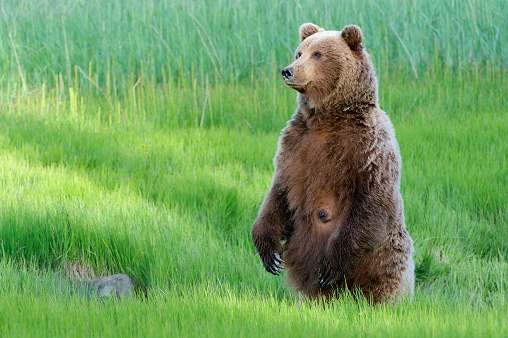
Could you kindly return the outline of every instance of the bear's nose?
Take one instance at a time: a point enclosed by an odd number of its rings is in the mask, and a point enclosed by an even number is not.
[[[281,73],[284,79],[285,80],[287,81],[292,79],[294,75],[294,71],[293,67],[287,67],[283,69],[282,69]]]

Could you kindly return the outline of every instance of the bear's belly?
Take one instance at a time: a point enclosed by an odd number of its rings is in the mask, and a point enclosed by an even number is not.
[[[375,250],[366,252],[355,269],[346,279],[346,286],[352,291],[356,289],[360,290],[367,299],[373,298],[374,303],[385,301],[387,297],[397,298],[401,296],[412,295],[414,291],[414,263],[412,258],[413,248],[413,243],[403,224],[394,225],[394,232],[390,232]],[[319,296],[330,297],[337,291],[343,291],[333,287],[324,289],[319,286],[318,279],[319,263],[322,257],[323,250],[331,234],[321,231],[317,231],[313,228],[299,227],[284,245],[283,252],[285,263],[289,270],[287,274],[288,282],[298,291],[309,297],[314,298]],[[302,245],[302,243],[312,243],[312,245]]]
[[[301,137],[291,151],[279,155],[276,162],[279,180],[283,185],[287,194],[288,204],[292,214],[293,232],[284,244],[283,253],[285,263],[288,268],[288,280],[297,290],[308,295],[317,296],[320,291],[318,280],[318,269],[324,247],[332,234],[339,229],[341,222],[341,217],[345,212],[345,208],[347,204],[349,185],[343,178],[348,176],[343,173],[345,167],[341,161],[341,155],[330,151],[335,148],[328,138],[322,135],[309,134]]]
[[[296,216],[305,217],[312,221],[321,220],[318,225],[325,228],[337,218],[346,199],[351,185],[347,180],[348,175],[347,166],[340,151],[340,142],[334,140],[333,136],[325,132],[308,132],[288,139],[283,138],[281,145],[283,151],[276,156],[277,178],[287,193],[289,208]],[[286,152],[285,143],[289,143],[293,146]],[[317,214],[321,211],[321,217]]]

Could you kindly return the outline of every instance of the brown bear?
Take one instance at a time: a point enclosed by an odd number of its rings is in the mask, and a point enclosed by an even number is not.
[[[403,296],[412,296],[414,287],[413,242],[405,227],[403,203],[399,189],[400,183],[401,158],[393,127],[387,115],[379,107],[377,81],[372,63],[362,44],[363,36],[359,26],[348,25],[341,31],[326,31],[310,22],[300,26],[300,44],[296,50],[294,62],[281,71],[286,85],[298,91],[296,111],[282,132],[274,162],[275,170],[271,188],[266,197],[251,232],[253,241],[267,271],[277,275],[284,266],[288,268],[287,278],[290,284],[307,298],[325,300],[346,290],[359,290],[372,303],[387,302],[394,303]]]

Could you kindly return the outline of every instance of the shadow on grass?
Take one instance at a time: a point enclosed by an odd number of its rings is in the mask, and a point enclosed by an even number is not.
[[[146,148],[138,147],[134,140],[144,135],[140,132],[125,131],[124,135],[117,131],[107,132],[73,128],[71,123],[44,122],[40,119],[28,116],[18,119],[3,115],[0,129],[6,149],[36,166],[59,167],[87,178],[94,192],[122,194],[144,201],[142,209],[150,209],[141,212],[116,210],[130,206],[109,207],[100,197],[91,196],[83,209],[70,191],[66,196],[53,196],[43,203],[19,202],[15,208],[5,208],[1,215],[0,240],[2,244],[1,257],[19,261],[35,259],[41,267],[61,271],[79,262],[91,277],[115,273],[127,273],[136,285],[145,289],[154,284],[167,285],[181,281],[199,283],[211,278],[239,281],[259,276],[256,268],[244,269],[258,259],[250,244],[250,219],[255,217],[257,206],[248,207],[250,199],[240,192],[240,188],[219,179],[221,166],[187,159],[194,154],[157,143],[148,145],[156,140],[148,139]],[[215,172],[208,172],[202,167],[211,168]],[[269,288],[277,283],[269,282]]]
[[[27,157],[30,162],[34,161],[45,166],[63,166],[70,170],[87,176],[90,181],[108,191],[122,190],[144,198],[151,204],[164,206],[169,209],[181,210],[205,222],[209,222],[211,218],[215,218],[215,229],[227,233],[235,232],[235,226],[241,222],[245,207],[242,203],[242,197],[237,187],[223,184],[215,177],[222,169],[215,163],[208,164],[192,158],[193,154],[180,149],[174,150],[152,137],[147,143],[156,142],[145,147],[135,144],[137,138],[144,137],[143,132],[135,132],[127,130],[123,133],[102,131],[98,132],[76,128],[70,123],[44,123],[41,119],[28,116],[18,120],[3,116],[4,128],[0,130],[5,135],[10,148],[15,148],[19,154]],[[211,169],[216,172],[207,172],[205,167]],[[224,159],[225,163],[231,159]]]

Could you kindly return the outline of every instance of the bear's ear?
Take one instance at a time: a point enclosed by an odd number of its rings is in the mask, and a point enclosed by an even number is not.
[[[341,36],[353,51],[361,50],[363,46],[361,44],[363,40],[363,36],[361,30],[358,26],[352,25],[347,25],[349,26],[345,26],[341,32]]]
[[[300,38],[300,43],[308,37],[316,33],[325,31],[323,29],[312,23],[305,23],[300,26],[299,30]]]

